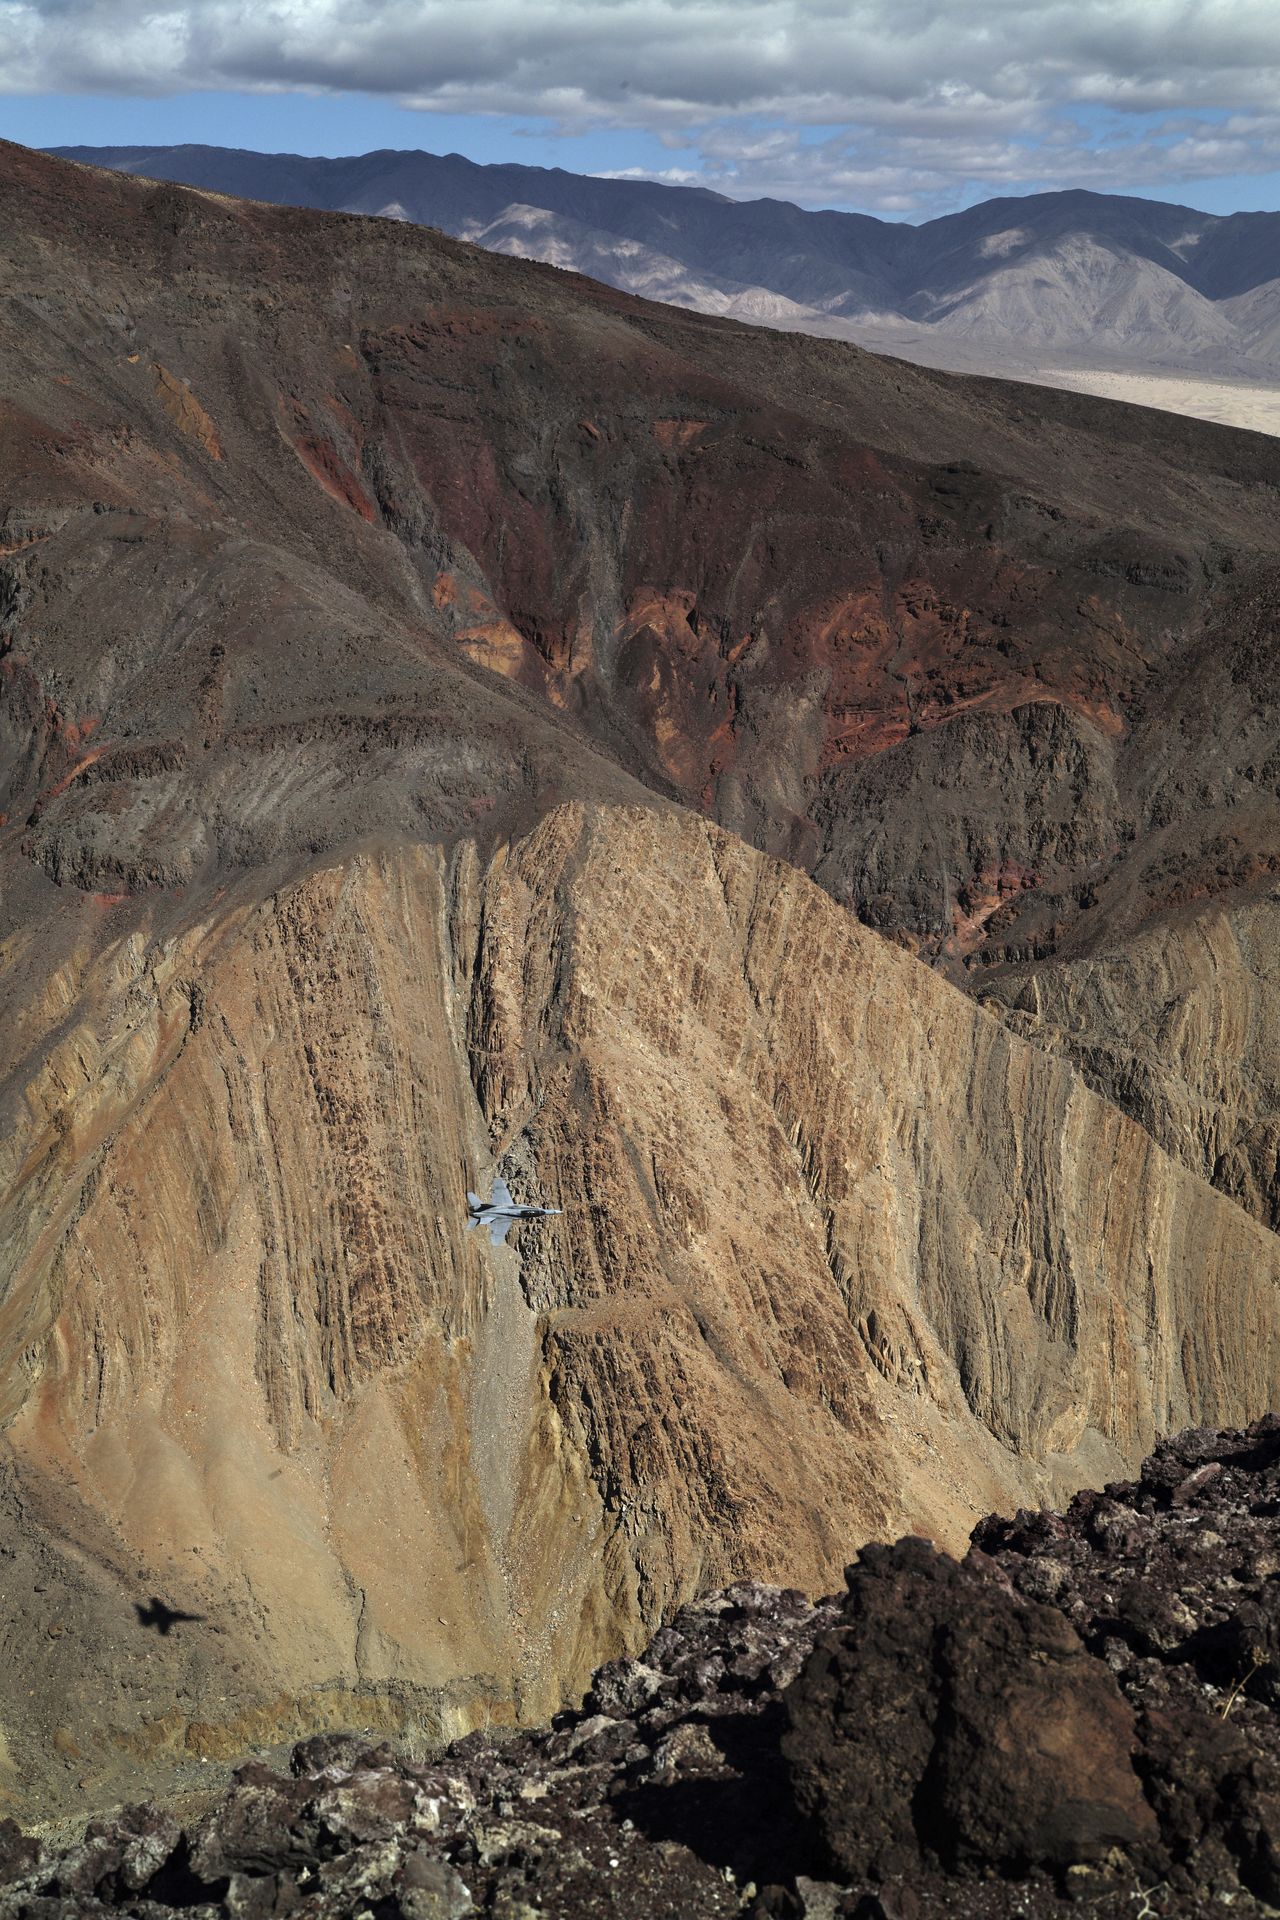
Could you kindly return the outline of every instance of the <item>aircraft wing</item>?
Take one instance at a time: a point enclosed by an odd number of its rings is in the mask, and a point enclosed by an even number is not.
[[[491,1204],[494,1208],[510,1206],[512,1202],[512,1197],[505,1181],[499,1176],[495,1176]]]
[[[497,1246],[504,1245],[511,1228],[515,1223],[515,1216],[508,1215],[500,1218],[494,1219],[490,1222],[491,1246]]]

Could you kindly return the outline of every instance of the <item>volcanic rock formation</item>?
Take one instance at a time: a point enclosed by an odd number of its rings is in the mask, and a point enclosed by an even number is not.
[[[5,190],[8,385],[23,398],[6,425],[16,492],[6,520],[10,805],[45,871],[86,884],[187,879],[211,861],[237,866],[341,844],[365,825],[446,835],[484,816],[492,836],[544,809],[553,775],[594,747],[645,783],[804,866],[872,923],[958,968],[1040,958],[1081,932],[1272,879],[1280,853],[1275,787],[1276,450],[1267,442],[1073,397],[952,379],[815,342],[664,313],[548,270],[493,259],[419,231],[239,203],[62,166],[9,147]],[[147,629],[165,633],[164,671],[144,705],[132,680],[144,597]],[[464,712],[470,763],[442,762],[441,715]],[[526,704],[513,707],[474,661],[541,697],[541,737]],[[588,764],[579,789],[624,798],[613,769]],[[264,619],[273,643],[244,655]]]
[[[1280,467],[1272,445],[1067,398],[949,380],[835,347],[667,313],[409,228],[289,212],[98,174],[3,148],[4,263],[0,731],[4,1137],[0,1155],[0,1572],[0,1791],[18,1809],[111,1798],[125,1778],[352,1721],[437,1738],[490,1719],[545,1715],[683,1600],[741,1575],[826,1586],[857,1540],[919,1527],[954,1546],[976,1517],[1130,1469],[1162,1430],[1253,1417],[1276,1399],[1280,1259],[1264,1152],[1221,1167],[1083,1042],[1094,1002],[1038,986],[1042,971],[1199,910],[1269,915],[1275,817],[1265,665]],[[500,1167],[517,1194],[565,1206],[496,1253],[465,1232],[465,1192]],[[1241,1134],[1266,1123],[1267,983],[1234,1104]],[[902,947],[987,990],[988,1012]]]
[[[1084,1909],[1102,1919],[1272,1912],[1280,1885],[1280,1761],[1274,1711],[1280,1647],[1275,1601],[1280,1444],[1273,1419],[1244,1432],[1185,1434],[1160,1449],[1137,1480],[1078,1497],[1068,1511],[985,1521],[959,1565],[918,1538],[866,1549],[846,1572],[846,1595],[809,1604],[800,1592],[740,1583],[681,1610],[643,1652],[597,1670],[584,1706],[537,1733],[470,1735],[426,1762],[360,1737],[319,1735],[295,1747],[288,1776],[254,1761],[201,1807],[136,1805],[94,1822],[69,1844],[47,1845],[0,1821],[0,1920],[127,1912],[142,1920],[289,1913],[325,1920],[361,1910],[399,1920],[554,1914],[562,1920],[746,1914],[753,1920],[1046,1919]]]

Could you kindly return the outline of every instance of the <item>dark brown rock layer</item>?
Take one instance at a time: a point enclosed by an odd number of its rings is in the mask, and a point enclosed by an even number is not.
[[[1136,921],[1205,895],[1267,887],[1280,859],[1273,768],[1280,741],[1268,651],[1276,604],[1275,443],[1085,399],[944,376],[839,346],[651,308],[596,284],[395,225],[251,204],[64,165],[6,145],[0,175],[6,257],[0,352],[14,406],[5,420],[3,561],[10,821],[45,874],[116,891],[405,822],[448,831],[478,807],[495,829],[545,781],[548,744],[559,737],[570,787],[608,780],[584,744],[761,845],[807,865],[862,915],[957,969],[1042,955],[1101,922]],[[530,747],[520,779],[502,766],[501,735],[540,733],[531,713],[466,670],[474,661],[529,690],[575,724]],[[443,716],[464,710],[473,756],[463,768]],[[278,797],[269,826],[252,800],[253,767]],[[359,658],[360,700],[343,664]]]
[[[790,1731],[784,1741],[799,1809],[815,1823],[842,1878],[880,1880],[919,1870],[925,1858],[955,1872],[996,1870],[1008,1876],[1099,1861],[1117,1849],[1152,1858],[1156,1826],[1133,1765],[1137,1739],[1134,1716],[1104,1664],[1090,1657],[1076,1632],[1055,1607],[1019,1600],[977,1570],[942,1557],[925,1541],[905,1541],[895,1548],[867,1547],[853,1570],[839,1630],[826,1635],[787,1697]]]

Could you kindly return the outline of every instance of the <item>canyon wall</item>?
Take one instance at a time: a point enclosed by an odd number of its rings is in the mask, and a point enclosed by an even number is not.
[[[428,1740],[488,1718],[542,1715],[683,1597],[744,1573],[826,1587],[859,1540],[918,1527],[954,1546],[975,1518],[1130,1468],[1164,1429],[1248,1418],[1276,1399],[1273,969],[1266,944],[1280,857],[1276,444],[650,307],[588,282],[400,226],[255,205],[94,172],[0,146],[0,670],[0,1794],[21,1810],[90,1805],[313,1726],[356,1721]],[[465,1229],[465,1192],[495,1173],[565,1211],[495,1249]]]
[[[142,1760],[154,1780],[186,1760],[350,1718],[434,1736],[492,1717],[547,1714],[611,1648],[636,1645],[672,1603],[739,1574],[828,1587],[858,1540],[919,1529],[957,1546],[974,1519],[1133,1467],[1160,1430],[1258,1413],[1277,1393],[1280,1248],[1080,1078],[843,912],[812,883],[710,825],[668,809],[571,804],[495,854],[369,841],[263,892],[247,882],[175,919],[172,901],[103,907],[80,895],[55,969],[9,943],[4,978],[28,983],[16,1013],[2,1188],[7,1291],[0,1320],[5,1419],[0,1531],[6,1607],[0,1692],[11,1805],[110,1795]],[[465,1231],[465,1191],[498,1167],[519,1195],[563,1205],[563,1218],[518,1228],[506,1250]],[[199,1618],[161,1638],[137,1614],[153,1595]]]
[[[1121,941],[1107,941],[1083,954],[1000,971],[981,982],[986,1004],[1004,1008],[1012,1029],[1074,1061],[1089,1083],[1139,1121],[1167,1151],[1229,1195],[1274,1231],[1280,1223],[1280,961],[1276,901],[1267,897],[1189,907]]]

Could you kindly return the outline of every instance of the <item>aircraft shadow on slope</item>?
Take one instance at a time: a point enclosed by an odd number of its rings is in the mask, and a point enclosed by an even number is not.
[[[152,1595],[148,1606],[138,1602],[133,1603],[139,1624],[145,1628],[153,1629],[163,1637],[167,1637],[175,1625],[182,1623],[194,1623],[206,1621],[207,1616],[172,1608],[160,1597]]]

